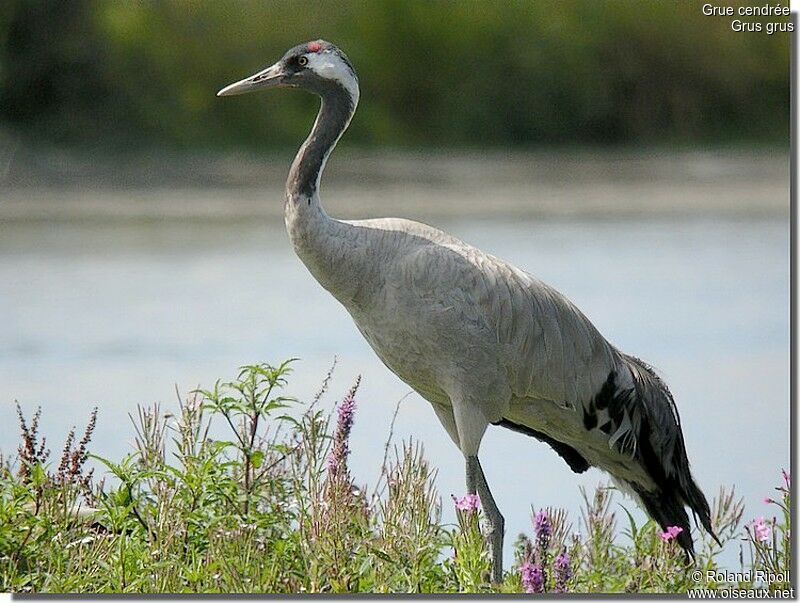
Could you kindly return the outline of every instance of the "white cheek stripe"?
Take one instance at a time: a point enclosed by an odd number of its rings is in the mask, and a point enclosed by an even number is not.
[[[305,55],[308,60],[308,68],[315,72],[319,76],[323,78],[338,81],[349,93],[353,99],[354,106],[358,101],[359,97],[359,90],[357,81],[350,69],[335,53],[322,51],[317,53],[309,53]]]

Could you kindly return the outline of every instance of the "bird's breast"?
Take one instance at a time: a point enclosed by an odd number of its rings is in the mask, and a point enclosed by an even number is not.
[[[436,360],[441,352],[427,334],[420,332],[418,326],[409,322],[396,312],[363,312],[358,309],[349,309],[355,323],[362,335],[383,363],[402,380],[431,402],[449,405],[451,400],[442,387],[441,376],[443,368]]]

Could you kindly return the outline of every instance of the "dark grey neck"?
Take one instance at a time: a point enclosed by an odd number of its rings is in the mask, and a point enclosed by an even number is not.
[[[321,97],[321,106],[313,127],[308,137],[299,150],[291,167],[287,180],[287,192],[290,199],[299,196],[312,198],[317,191],[322,171],[330,153],[349,124],[355,110],[355,101],[347,91],[338,84],[332,83],[317,92]]]

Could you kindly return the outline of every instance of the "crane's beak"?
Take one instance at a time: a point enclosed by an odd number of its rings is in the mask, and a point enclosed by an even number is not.
[[[287,77],[280,62],[268,67],[268,68],[240,81],[231,84],[218,91],[217,96],[226,96],[239,95],[261,89],[280,86]]]

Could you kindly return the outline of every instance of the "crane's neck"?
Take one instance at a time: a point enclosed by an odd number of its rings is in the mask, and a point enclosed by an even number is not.
[[[300,148],[292,164],[287,181],[287,197],[289,203],[310,202],[314,204],[319,202],[318,194],[320,181],[327,159],[341,136],[348,126],[353,115],[358,101],[358,90],[349,91],[339,84],[331,82],[319,91],[322,100],[319,112],[313,127],[308,137]]]
[[[349,91],[344,87],[333,83],[319,91],[322,100],[320,109],[310,134],[299,150],[289,172],[286,187],[285,222],[290,239],[297,254],[320,284],[345,304],[353,299],[358,282],[355,272],[360,268],[352,259],[354,226],[331,218],[325,212],[320,203],[319,190],[321,175],[328,157],[352,118],[358,99],[357,86]]]

